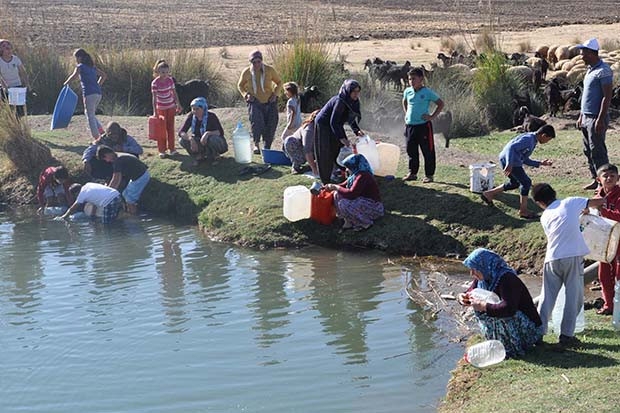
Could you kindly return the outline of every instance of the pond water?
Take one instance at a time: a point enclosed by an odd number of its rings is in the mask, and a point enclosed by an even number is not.
[[[146,217],[122,220],[107,228],[96,224],[55,222],[48,218],[29,213],[0,213],[0,363],[0,411],[5,412],[322,412],[432,412],[445,391],[450,371],[464,350],[448,341],[432,323],[424,322],[424,311],[410,302],[403,291],[402,270],[384,257],[368,252],[355,253],[313,248],[298,250],[256,251],[208,241],[195,228],[177,226],[162,219]]]

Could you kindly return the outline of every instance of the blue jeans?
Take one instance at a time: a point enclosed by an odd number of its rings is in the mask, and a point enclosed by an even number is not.
[[[509,182],[504,183],[503,188],[504,191],[520,188],[520,195],[524,196],[528,196],[532,183],[531,179],[529,177],[525,172],[524,168],[520,166],[513,166],[512,170],[509,176]],[[505,166],[502,161],[502,166],[505,167]]]

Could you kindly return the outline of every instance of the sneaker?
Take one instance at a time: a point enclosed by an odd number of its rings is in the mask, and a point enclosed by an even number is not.
[[[598,183],[596,180],[593,180],[593,182],[587,185],[583,186],[583,189],[586,190],[593,190],[597,189],[599,184]]]
[[[416,181],[418,179],[417,176],[418,175],[413,174],[410,172],[405,176],[404,175],[403,180],[406,181]]]
[[[169,156],[175,156],[179,155],[179,152],[175,150],[171,150],[173,151],[170,151]]]
[[[433,176],[427,176],[421,181],[424,183],[432,183],[434,180]]]
[[[159,153],[159,158],[163,159],[167,157],[167,154],[163,152],[161,153]]]
[[[259,155],[261,152],[258,146],[255,146],[253,152],[254,154]]]
[[[578,338],[574,336],[572,337],[565,335],[561,334],[559,337],[559,345],[565,348],[572,348],[579,347],[581,346],[581,342]]]

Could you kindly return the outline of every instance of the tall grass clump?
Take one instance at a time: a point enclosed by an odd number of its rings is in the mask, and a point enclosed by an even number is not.
[[[600,48],[604,50],[611,51],[615,51],[620,50],[620,39],[615,39],[605,38],[600,41]]]
[[[297,82],[301,88],[308,86],[317,86],[323,97],[328,97],[336,93],[347,74],[344,68],[343,62],[336,60],[337,50],[335,43],[316,36],[309,35],[307,30],[303,27],[291,35],[291,39],[284,43],[275,43],[267,47],[267,52],[276,69],[284,82],[291,81]]]
[[[506,61],[504,55],[498,52],[488,54],[478,60],[478,69],[474,74],[472,84],[473,91],[479,106],[483,110],[489,126],[503,129],[512,128],[513,97],[523,89],[518,79],[512,76],[507,72]]]
[[[28,123],[17,118],[13,108],[3,101],[0,101],[0,151],[4,153],[10,162],[9,169],[14,169],[27,175],[32,178],[44,167],[50,164],[52,160],[51,152],[49,148],[32,138],[31,132]]]

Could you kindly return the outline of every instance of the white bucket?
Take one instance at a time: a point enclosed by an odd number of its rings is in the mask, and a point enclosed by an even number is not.
[[[8,89],[8,93],[9,105],[18,106],[22,106],[26,104],[26,96],[27,88],[23,87],[13,87]]]
[[[591,214],[580,216],[580,225],[583,237],[590,251],[586,258],[597,261],[610,262],[615,258],[620,240],[620,226],[618,222],[606,218]]]
[[[491,163],[485,163],[483,164],[473,164],[469,166],[470,172],[470,191],[474,193],[481,193],[488,190],[492,189],[494,186],[494,169],[496,165]]]

